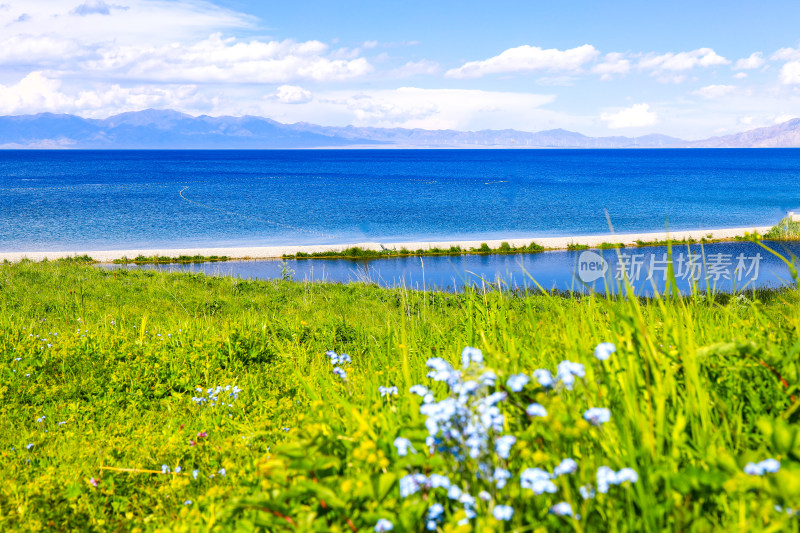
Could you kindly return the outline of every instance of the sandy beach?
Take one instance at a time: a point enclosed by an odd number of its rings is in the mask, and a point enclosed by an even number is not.
[[[79,255],[87,255],[100,262],[109,262],[123,257],[132,258],[140,255],[147,256],[157,255],[171,257],[176,257],[181,255],[224,256],[234,259],[258,259],[279,258],[285,255],[331,251],[340,251],[354,246],[373,250],[406,248],[412,250],[459,246],[465,249],[478,248],[485,242],[492,248],[498,248],[504,241],[515,247],[525,246],[533,242],[552,250],[560,250],[574,244],[596,247],[603,243],[619,243],[632,246],[637,241],[660,241],[670,238],[676,241],[687,239],[699,240],[703,238],[720,239],[732,239],[756,232],[762,234],[770,230],[770,226],[719,229],[705,229],[669,232],[659,232],[560,237],[532,237],[497,240],[467,240],[400,242],[389,243],[367,242],[347,243],[331,245],[279,246],[249,247],[199,247],[191,248],[104,250],[87,250],[0,252],[0,261],[8,260],[14,262],[25,258],[36,261],[47,259],[51,260]]]

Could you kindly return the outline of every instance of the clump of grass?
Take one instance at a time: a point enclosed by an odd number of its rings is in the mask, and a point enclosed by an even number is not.
[[[77,264],[90,264],[98,262],[86,254],[78,256],[78,255],[62,258],[57,259],[56,262],[64,264],[68,264],[72,263]]]
[[[175,257],[161,256],[157,255],[147,256],[140,254],[131,260],[126,256],[113,260],[112,264],[155,264],[178,263],[194,263],[227,261],[231,259],[227,256],[220,256],[214,255],[208,256],[196,255],[190,256],[186,255],[182,255]]]
[[[379,250],[366,249],[358,247],[352,247],[339,251],[309,252],[298,252],[294,254],[283,254],[282,259],[373,259],[389,257],[430,256],[478,254],[499,254],[540,252],[546,249],[534,242],[526,246],[515,247],[504,241],[498,248],[493,249],[486,243],[481,243],[480,247],[467,250],[458,245],[447,248],[434,247],[427,249],[410,250],[404,247],[399,250],[383,248]]]
[[[567,246],[567,250],[570,251],[588,250],[590,246],[583,244],[569,243]]]
[[[612,249],[625,248],[625,244],[621,243],[613,243],[603,242],[597,247],[600,249]]]
[[[658,240],[648,241],[636,240],[634,244],[638,247],[661,247],[669,245],[690,245],[698,242],[692,238],[688,239],[672,240]]]
[[[762,238],[773,240],[796,240],[800,239],[800,221],[797,221],[787,216],[765,234]]]

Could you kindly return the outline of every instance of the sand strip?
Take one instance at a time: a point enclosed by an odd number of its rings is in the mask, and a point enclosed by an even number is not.
[[[125,257],[131,259],[140,255],[147,256],[156,255],[170,257],[201,255],[207,257],[211,255],[253,259],[279,258],[284,255],[293,255],[299,252],[309,253],[331,251],[340,251],[354,246],[373,250],[406,248],[412,250],[459,246],[463,249],[479,248],[484,241],[492,248],[498,248],[504,241],[515,247],[528,246],[532,241],[549,249],[565,249],[572,244],[585,245],[596,247],[603,243],[620,243],[633,246],[637,240],[648,242],[665,240],[669,238],[676,240],[709,238],[714,239],[732,239],[756,232],[763,234],[770,230],[771,226],[714,229],[662,232],[561,237],[532,237],[501,240],[441,241],[385,243],[369,242],[329,245],[200,248],[105,250],[83,250],[40,252],[36,251],[16,252],[0,252],[0,261],[6,260],[14,262],[25,258],[36,261],[47,259],[51,260],[79,255],[87,255],[100,262],[108,262]]]

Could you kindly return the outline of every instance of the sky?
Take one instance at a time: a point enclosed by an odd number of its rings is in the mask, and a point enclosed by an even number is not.
[[[800,1],[674,1],[666,2],[575,0],[568,2],[517,1],[297,0],[290,2],[235,0],[0,0],[0,115],[68,113],[94,119],[147,108],[172,109],[194,115],[257,115],[288,123],[471,130],[512,128],[527,131],[562,128],[592,136],[662,134],[693,140],[777,124],[800,116]]]

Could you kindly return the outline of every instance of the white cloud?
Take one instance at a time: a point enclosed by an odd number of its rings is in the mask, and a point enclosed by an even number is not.
[[[714,99],[728,95],[736,90],[736,86],[730,85],[711,85],[700,88],[692,93],[707,99]]]
[[[731,62],[719,55],[711,48],[701,48],[688,52],[672,53],[668,53],[660,55],[649,54],[640,60],[638,65],[640,69],[652,70],[656,72],[672,71],[672,72],[688,70],[697,67],[707,67],[728,64]]]
[[[371,49],[376,47],[380,44],[377,40],[368,40],[363,43],[362,47],[366,49]]]
[[[527,72],[540,70],[549,71],[579,71],[583,65],[595,59],[600,53],[592,46],[587,44],[582,46],[566,50],[550,49],[544,49],[527,45],[509,49],[498,55],[485,60],[468,62],[458,68],[452,69],[446,72],[445,76],[449,78],[474,78],[492,74]]]
[[[266,40],[223,37],[221,30],[251,30],[255,19],[200,0],[124,0],[125,6],[105,0],[25,0],[0,11],[0,66],[14,66],[23,71],[47,71],[50,77],[125,80],[136,82],[185,83],[272,83],[283,84],[298,80],[329,81],[352,79],[372,71],[372,65],[356,50],[330,50],[327,44],[318,41]],[[24,14],[28,15],[24,22],[12,23]]]
[[[60,111],[69,104],[69,99],[59,92],[61,83],[57,80],[48,79],[40,72],[32,72],[16,84],[7,86],[0,84],[0,114],[36,113],[50,111]]]
[[[590,72],[601,75],[601,79],[606,80],[613,78],[616,75],[624,75],[628,73],[631,67],[630,60],[625,58],[625,54],[617,53],[608,53],[603,57],[603,62],[599,63],[592,68]]]
[[[760,67],[764,65],[765,61],[761,52],[754,52],[749,57],[740,59],[736,62],[733,68],[736,70],[742,70],[755,69]]]
[[[744,72],[738,72],[732,76],[734,77],[732,78],[739,79],[744,79],[748,77],[748,74]]]
[[[228,115],[240,116],[247,114],[266,116],[288,123],[303,121],[328,125],[344,125],[466,130],[505,127],[530,130],[537,128],[570,126],[575,118],[541,108],[555,100],[554,95],[453,89],[425,89],[410,87],[395,89],[358,91],[342,90],[313,93],[299,86],[282,85],[266,98],[257,96],[260,87],[254,86],[243,94],[206,85],[140,85],[129,87],[105,83],[86,89],[51,78],[40,72],[33,72],[18,82],[0,86],[0,115],[46,112],[75,114],[86,117],[102,118],[123,112],[154,108],[168,108],[191,114]]]
[[[405,78],[420,75],[433,75],[438,74],[441,70],[439,63],[423,59],[415,62],[408,62],[404,65],[390,71],[388,76],[395,78]]]
[[[800,84],[800,61],[791,61],[783,65],[780,74],[781,83],[793,85],[796,84]]]
[[[108,0],[104,2],[73,0],[25,0],[10,4],[8,9],[0,10],[0,25],[3,29],[1,41],[13,36],[40,38],[44,36],[66,40],[75,40],[89,46],[112,42],[119,45],[152,46],[201,38],[220,31],[250,29],[255,26],[256,18],[223,8],[202,0],[115,0],[114,4]],[[23,14],[29,15],[25,21],[8,26]],[[76,9],[87,16],[72,14]]]
[[[606,122],[609,129],[635,128],[656,125],[658,122],[658,116],[656,112],[650,110],[650,106],[644,102],[621,110],[615,113],[602,113],[600,117],[602,121]]]
[[[288,85],[283,85],[278,87],[274,95],[281,102],[289,104],[299,104],[306,103],[312,100],[312,95],[310,91],[306,90],[301,87]]]
[[[105,84],[99,89],[89,89],[63,88],[63,84],[60,80],[52,79],[37,71],[29,74],[17,83],[10,85],[0,85],[0,114],[27,114],[44,112],[63,113],[75,113],[88,117],[96,116],[103,117],[120,112],[138,110],[153,107],[191,107],[195,109],[210,109],[214,102],[199,94],[196,86],[140,86],[129,88],[124,88],[116,84]]]
[[[783,114],[776,116],[773,120],[774,124],[779,124],[798,118],[798,115],[788,114]]]
[[[342,91],[317,96],[319,108],[315,110],[318,115],[328,115],[345,112],[341,119],[358,126],[395,127],[437,129],[454,129],[463,130],[488,128],[501,123],[508,127],[530,129],[546,111],[538,108],[554,101],[554,95],[455,89],[426,89],[410,87],[404,87],[393,90],[372,90],[355,93]]]
[[[84,45],[73,39],[69,39],[56,36],[45,35],[36,37],[21,35],[10,35],[4,39],[0,36],[0,65],[29,65],[35,68],[58,68],[64,64],[65,60],[74,61],[94,57],[96,53],[94,47]]]
[[[99,51],[100,59],[85,62],[82,66],[85,70],[103,75],[113,74],[118,77],[166,82],[281,83],[297,80],[330,81],[349,79],[363,75],[373,70],[371,65],[365,58],[351,59],[332,59],[326,56],[327,45],[318,41],[296,42],[290,40],[264,42],[255,40],[247,42],[215,34],[206,39],[189,46],[175,44],[151,48],[131,47],[113,47]]]
[[[780,60],[787,61],[796,60],[800,60],[800,47],[796,48],[782,48],[776,51],[771,57],[772,60]]]

